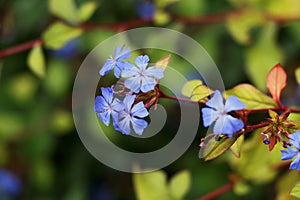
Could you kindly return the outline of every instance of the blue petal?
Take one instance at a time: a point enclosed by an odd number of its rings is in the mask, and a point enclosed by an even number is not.
[[[128,135],[129,135],[131,131],[130,128],[130,120],[129,118],[125,118],[118,123],[118,127],[121,131],[123,134]]]
[[[125,109],[127,113],[130,113],[131,108],[134,102],[136,95],[127,95],[124,99],[123,101]]]
[[[232,137],[233,134],[238,131],[244,127],[244,123],[240,120],[233,117],[229,115],[225,115],[223,116],[218,118],[214,126],[214,133],[217,134],[228,134],[229,137]]]
[[[100,69],[99,73],[102,77],[103,76],[109,73],[114,67],[116,63],[115,60],[111,59],[110,59],[106,60],[106,61],[103,67]]]
[[[145,93],[146,92],[153,90],[154,88],[157,84],[157,83],[153,78],[143,77],[141,79],[141,91]]]
[[[141,75],[139,75],[140,71],[138,68],[134,67],[133,67],[129,69],[124,69],[122,72],[122,77],[126,78],[130,77],[139,76]]]
[[[206,105],[212,108],[214,108],[219,111],[221,112],[225,111],[225,106],[224,106],[222,94],[221,95],[220,91],[216,90],[213,96],[210,100],[206,102]]]
[[[211,125],[214,121],[216,121],[219,116],[220,116],[219,112],[214,110],[210,108],[203,108],[202,111],[202,117],[204,126],[207,127]]]
[[[146,108],[145,107],[143,102],[140,102],[135,105],[134,106],[131,111],[131,113],[133,117],[138,117],[142,118],[148,116],[149,114]]]
[[[296,158],[291,164],[289,169],[298,170],[300,170],[300,157],[298,153],[298,156]]]
[[[122,134],[122,130],[119,128],[119,124],[118,121],[117,121],[113,119],[113,126],[115,130],[121,132]]]
[[[292,148],[288,146],[289,151],[283,150],[281,150],[282,156],[282,158],[280,159],[285,160],[289,160],[293,158],[293,157],[297,155],[298,151],[297,150]]]
[[[146,55],[142,56],[140,56],[136,57],[135,62],[137,65],[141,70],[145,70],[145,69],[147,66],[149,61],[149,57]]]
[[[123,71],[124,70],[130,70],[135,66],[130,62],[122,62]]]
[[[113,92],[111,88],[107,87],[106,88],[102,87],[101,89],[102,93],[102,95],[108,104],[111,104],[112,102],[113,96]]]
[[[147,127],[148,123],[144,120],[140,119],[132,118],[132,125],[134,130],[136,134],[141,135],[142,135],[143,132],[146,127]]]
[[[98,113],[98,112],[102,112],[108,108],[108,105],[105,99],[101,96],[97,96],[95,100],[94,111]]]
[[[235,110],[240,110],[245,108],[247,106],[241,102],[236,96],[230,96],[227,100],[225,104],[225,109],[227,113]]]
[[[141,78],[139,77],[132,77],[130,78],[129,78],[124,81],[124,85],[133,92],[138,93],[140,90]]]
[[[147,68],[145,73],[147,77],[148,76],[153,77],[157,79],[160,79],[164,77],[163,70],[162,68],[158,68],[153,66],[148,68]]]
[[[97,113],[98,116],[105,125],[108,126],[110,122],[110,114],[111,112],[110,111],[106,111],[106,112]]]
[[[130,52],[130,48],[124,49],[125,47],[125,45],[121,46],[123,47],[118,47],[115,49],[115,53],[114,56],[116,60],[120,61],[131,57]]]
[[[300,149],[300,131],[298,131],[294,133],[289,135],[290,141],[290,143],[296,147],[298,149]]]

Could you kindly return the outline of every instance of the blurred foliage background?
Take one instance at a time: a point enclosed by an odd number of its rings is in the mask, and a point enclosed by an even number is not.
[[[50,0],[46,1],[32,0],[18,0],[10,1],[0,0],[0,168],[6,172],[0,179],[0,196],[9,199],[51,199],[77,200],[85,199],[102,200],[125,199],[137,199],[136,190],[142,200],[141,187],[150,187],[148,192],[158,194],[163,186],[156,188],[144,182],[150,177],[135,176],[136,192],[134,188],[132,175],[114,170],[102,164],[90,155],[81,142],[74,127],[71,108],[72,85],[81,62],[92,49],[102,41],[118,32],[135,27],[150,26],[164,27],[179,31],[193,38],[205,48],[218,66],[227,89],[243,82],[250,82],[260,89],[266,91],[265,78],[269,69],[280,61],[290,75],[288,88],[284,92],[284,102],[290,105],[299,103],[299,91],[294,76],[294,71],[300,64],[300,3],[296,0],[160,0],[153,1],[123,0]],[[206,131],[200,126],[197,137],[186,153],[182,157],[158,174],[150,176],[164,181],[180,171],[184,170],[175,186],[189,186],[183,193],[186,199],[196,199],[227,183],[234,177],[239,180],[233,190],[223,194],[217,199],[290,199],[289,191],[299,175],[293,172],[285,173],[286,167],[270,170],[270,166],[279,163],[281,158],[274,159],[278,154],[270,157],[266,147],[254,137],[243,148],[244,157],[237,161],[229,152],[222,157],[206,163],[198,157],[200,138],[205,137]],[[173,121],[166,124],[163,130],[164,142],[172,139],[174,130]],[[113,136],[116,143],[124,144],[128,148],[134,148],[134,142],[120,134]],[[167,106],[169,114],[177,116],[178,103],[165,100],[161,103]],[[173,64],[181,66],[180,70],[185,71],[187,63],[174,57]],[[149,56],[155,60],[165,56],[165,52],[154,52]],[[145,147],[152,147],[158,140],[154,140]],[[163,199],[168,197],[158,195],[158,199]],[[17,46],[9,51],[5,49]],[[178,199],[184,198],[179,194]]]

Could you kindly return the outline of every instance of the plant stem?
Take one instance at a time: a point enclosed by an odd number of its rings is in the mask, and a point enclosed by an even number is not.
[[[264,123],[253,125],[248,125],[246,128],[246,130],[253,130],[267,126],[271,123],[267,122],[264,122]]]
[[[159,98],[164,98],[172,100],[179,101],[183,102],[196,104],[201,105],[203,105],[204,107],[205,103],[196,101],[193,101],[189,99],[176,97],[167,95],[165,94],[160,90],[159,91]]]
[[[34,40],[17,45],[6,49],[1,51],[0,54],[0,59],[5,57],[11,55],[24,51],[30,49],[34,46],[36,45],[40,45],[44,42],[40,39],[36,39]]]
[[[227,184],[222,186],[211,192],[199,198],[198,200],[211,200],[215,198],[232,189],[234,185],[234,184],[235,183],[231,182]]]

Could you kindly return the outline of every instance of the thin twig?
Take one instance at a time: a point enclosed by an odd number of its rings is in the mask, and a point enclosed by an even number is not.
[[[227,184],[222,186],[211,192],[199,198],[198,200],[210,200],[214,199],[219,196],[230,190],[234,187],[234,183],[232,182],[231,182]]]

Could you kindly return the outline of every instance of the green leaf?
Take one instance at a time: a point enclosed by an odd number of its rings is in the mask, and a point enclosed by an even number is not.
[[[213,94],[213,91],[203,84],[201,80],[190,80],[192,81],[188,81],[183,87],[182,90],[182,94],[187,97],[191,99],[193,101],[198,101],[205,100],[209,95]]]
[[[239,195],[245,195],[249,193],[251,189],[249,185],[244,181],[242,180],[237,181],[234,185],[234,189],[233,187],[234,194],[235,193]]]
[[[50,49],[59,49],[65,45],[66,43],[82,34],[82,29],[69,26],[68,26],[61,22],[57,22],[53,24],[43,33],[43,39],[46,47]]]
[[[250,181],[254,183],[266,183],[271,181],[275,178],[278,171],[273,169],[278,165],[282,164],[281,155],[280,149],[282,149],[281,145],[276,145],[271,154],[269,151],[268,146],[263,143],[263,139],[260,133],[263,129],[258,129],[252,133],[253,137],[248,139],[243,143],[243,147],[241,151],[241,157],[237,158],[234,156],[229,157],[230,161],[231,167],[235,172],[245,180]]]
[[[43,78],[45,75],[46,68],[45,63],[44,55],[42,49],[40,45],[35,45],[31,50],[28,57],[27,62],[28,65],[32,72],[38,76],[39,78]]]
[[[300,182],[298,182],[293,188],[291,192],[290,193],[291,195],[295,197],[300,198]]]
[[[237,86],[230,90],[225,91],[225,98],[227,98],[232,95],[234,95],[238,97],[240,101],[246,104],[246,109],[254,109],[269,108],[273,108],[277,106],[276,102],[270,97],[266,95],[260,91],[256,89],[256,88],[249,84],[241,84]]]
[[[237,158],[240,158],[240,154],[243,142],[244,142],[244,135],[241,135],[230,148],[230,149]]]
[[[294,170],[288,170],[287,172],[280,177],[276,184],[276,199],[279,200],[287,200],[285,199],[293,200],[297,200],[297,198],[290,196],[291,187],[292,188],[293,188],[299,179],[299,175],[298,171]]]
[[[261,12],[258,12],[254,10],[248,10],[239,15],[235,14],[236,13],[229,15],[228,16],[226,20],[226,25],[230,33],[236,41],[242,44],[249,44],[249,43],[251,39],[250,33],[251,29],[255,27],[260,26],[265,22],[265,19]]]
[[[95,2],[91,1],[92,2],[86,2],[81,5],[78,11],[78,20],[81,22],[87,21],[92,16],[96,10],[98,6],[99,5]]]
[[[268,23],[261,32],[257,42],[253,45],[248,48],[245,53],[246,71],[249,77],[256,87],[262,91],[266,91],[266,85],[265,80],[268,73],[271,68],[277,63],[281,63],[283,60],[283,56],[282,52],[280,48],[277,44],[275,39],[277,31],[276,25],[272,23]]]
[[[300,10],[299,1],[297,0],[281,0],[279,1],[268,1],[268,3],[266,7],[266,13],[267,11],[269,15],[272,15],[277,17],[290,18],[295,18],[300,16]]]
[[[169,5],[170,5],[179,1],[180,0],[155,0],[155,6],[158,8],[162,9]]]
[[[52,96],[56,98],[59,98],[66,94],[69,90],[71,85],[72,80],[72,76],[70,68],[65,62],[57,60],[51,60],[48,64],[48,71],[47,75],[44,80],[43,85],[46,91]]]
[[[170,21],[171,19],[168,13],[162,10],[157,10],[155,13],[154,18],[153,20],[156,25],[164,25]]]
[[[77,8],[75,3],[74,0],[49,0],[49,6],[50,12],[54,15],[63,19],[70,22],[78,22],[78,17]]]
[[[64,134],[71,131],[74,127],[73,117],[71,112],[70,111],[62,110],[58,110],[53,113],[52,118],[50,124],[51,122],[51,127],[55,133],[60,134]]]
[[[206,161],[211,160],[221,155],[227,151],[235,142],[239,136],[238,134],[233,135],[230,139],[228,136],[222,136],[221,140],[218,141],[217,139],[218,135],[214,134],[209,134],[211,135],[206,136],[200,145],[201,148],[199,153],[199,157],[204,159]]]
[[[172,178],[169,184],[170,193],[173,198],[171,199],[183,199],[184,195],[185,196],[189,189],[191,185],[191,177],[190,173],[186,170],[185,170],[178,173],[174,176]]]
[[[297,83],[300,84],[300,67],[295,70],[295,75]]]
[[[154,171],[156,172],[144,173],[137,173],[133,175],[134,186],[136,194],[138,200],[144,200],[163,199],[168,200],[169,198],[167,183],[167,179],[166,174],[162,171]]]

